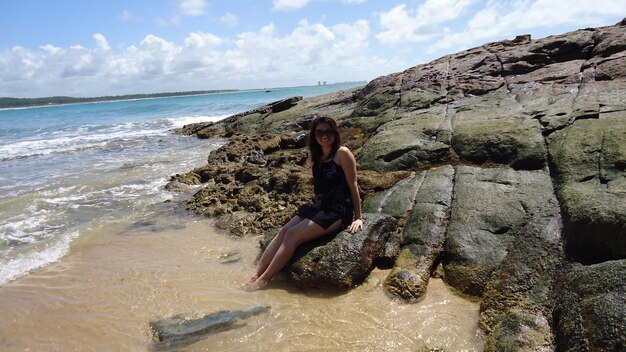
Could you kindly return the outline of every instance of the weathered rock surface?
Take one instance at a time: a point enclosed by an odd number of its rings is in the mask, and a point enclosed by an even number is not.
[[[556,341],[557,346],[560,351],[621,351],[626,350],[626,260],[615,260],[587,266],[576,264],[566,274],[558,300],[557,308],[555,309]]]
[[[360,283],[366,278],[373,266],[374,261],[384,255],[386,241],[397,229],[397,221],[392,217],[380,214],[364,213],[365,219],[364,228],[355,234],[343,231],[335,236],[330,236],[301,245],[294,257],[294,261],[288,265],[287,269],[296,285],[300,287],[325,288],[344,290],[349,289]]]
[[[295,213],[297,207],[311,200],[311,179],[305,144],[306,131],[316,114],[329,114],[338,120],[344,144],[356,154],[363,207],[385,225],[384,236],[369,240],[377,250],[364,261],[355,260],[372,228],[355,237],[341,235],[302,248],[303,261],[288,268],[298,286],[348,288],[362,281],[378,256],[396,263],[385,283],[385,290],[410,302],[422,298],[434,269],[441,261],[444,279],[450,286],[481,299],[480,326],[487,332],[486,351],[551,351],[624,350],[624,261],[626,257],[626,20],[614,26],[590,28],[537,40],[524,35],[460,52],[371,81],[367,86],[325,96],[279,102],[208,125],[185,126],[184,131],[202,137],[229,138],[229,143],[210,155],[206,166],[172,178],[171,189],[182,189],[184,184],[205,186],[185,206],[196,213],[222,217],[220,222],[234,234],[271,234]]]
[[[505,168],[484,169],[470,166],[457,166],[450,222],[447,230],[444,266],[446,275],[446,281],[467,294],[481,296],[485,286],[500,266],[515,243],[517,237],[524,236],[523,228],[528,226],[545,227],[558,213],[558,205],[554,196],[550,176],[544,171],[517,171]]]
[[[563,210],[565,222],[564,234],[568,252],[575,260],[586,263],[595,263],[609,260],[626,258],[626,110],[613,113],[600,113],[600,119],[578,121],[570,127],[556,133],[550,144],[550,154],[554,167],[557,190]]]
[[[444,248],[446,227],[449,216],[449,209],[451,202],[454,170],[450,165],[423,172],[421,178],[413,182],[418,185],[415,195],[415,203],[403,230],[403,246],[392,271],[385,280],[385,289],[389,292],[406,300],[413,302],[421,300],[425,293],[432,272],[441,259]]]

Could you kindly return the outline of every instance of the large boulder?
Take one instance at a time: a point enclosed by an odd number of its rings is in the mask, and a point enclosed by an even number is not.
[[[457,170],[450,222],[448,229],[444,264],[446,281],[466,293],[482,296],[480,325],[488,334],[486,351],[552,351],[551,311],[554,305],[551,290],[563,259],[560,213],[549,174],[544,171],[516,171],[509,169],[482,169],[460,166]]]
[[[343,290],[349,289],[362,282],[367,276],[373,267],[373,262],[384,254],[385,244],[390,235],[397,230],[397,221],[392,217],[380,214],[364,213],[365,219],[364,227],[355,234],[351,234],[347,231],[342,231],[331,239],[326,238],[302,244],[294,257],[295,262],[289,264],[287,268],[295,284],[300,287],[327,288]]]

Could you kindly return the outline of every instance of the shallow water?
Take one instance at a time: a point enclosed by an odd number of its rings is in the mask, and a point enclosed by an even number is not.
[[[321,292],[305,292],[292,287],[284,277],[277,277],[267,289],[252,293],[242,291],[238,287],[252,268],[258,252],[258,238],[234,238],[214,230],[210,220],[178,215],[166,216],[160,215],[147,226],[125,224],[93,230],[99,232],[88,241],[75,241],[68,255],[56,262],[10,282],[0,287],[0,351],[146,351],[154,349],[147,322],[183,312],[194,318],[216,311],[244,309],[259,305],[272,307],[269,312],[247,319],[244,327],[215,334],[180,350],[188,351],[414,351],[425,345],[442,348],[448,351],[481,351],[484,340],[477,326],[479,304],[455,295],[440,279],[431,279],[424,301],[416,304],[406,304],[385,296],[380,283],[389,271],[376,269],[366,283],[344,294],[332,295]]]

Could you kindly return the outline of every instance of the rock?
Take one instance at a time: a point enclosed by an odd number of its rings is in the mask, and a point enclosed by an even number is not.
[[[409,302],[416,302],[423,299],[432,272],[437,259],[442,252],[442,247],[438,248],[414,244],[410,244],[403,247],[392,271],[385,280],[384,285],[386,291]]]
[[[381,256],[376,259],[375,263],[377,267],[384,268],[389,268],[393,267],[397,257],[400,255],[401,245],[401,237],[396,231],[390,235],[385,244],[384,250]]]
[[[419,114],[412,114],[390,122],[377,129],[377,134],[367,141],[356,159],[363,168],[379,171],[409,170],[421,167],[431,163],[443,162],[449,159],[449,143],[447,139],[441,140],[438,136],[445,135],[440,132],[446,125],[446,117],[431,113],[423,113]]]
[[[546,161],[546,151],[539,123],[535,120],[500,119],[496,120],[461,122],[454,126],[454,133],[452,139],[452,145],[456,152],[461,158],[480,164],[490,161],[503,164],[509,164],[516,169],[534,170],[543,168]]]
[[[371,271],[374,261],[384,253],[385,244],[389,236],[396,231],[397,221],[386,215],[365,213],[365,226],[355,234],[350,234],[346,231],[341,232],[331,239],[326,238],[301,244],[294,257],[295,261],[287,266],[288,271],[297,287],[327,288],[343,290],[349,289],[362,282]]]
[[[270,307],[257,306],[246,310],[226,311],[220,311],[206,315],[200,318],[195,319],[189,318],[181,314],[156,321],[149,322],[149,326],[154,339],[156,342],[154,347],[158,350],[184,346],[191,344],[212,334],[245,326],[245,324],[238,324],[240,321],[268,311]]]
[[[401,180],[409,177],[411,173],[406,171],[388,172],[383,173],[370,170],[357,170],[358,182],[359,187],[367,194],[371,194],[385,190],[391,187]]]
[[[406,214],[412,207],[418,190],[422,183],[424,174],[418,175],[413,174],[409,177],[400,181],[391,188],[372,197],[368,198],[364,201],[362,206],[363,212],[380,213],[390,215],[398,219],[404,218]]]
[[[488,97],[484,97],[473,99],[456,108],[456,112],[452,117],[452,124],[453,134],[450,142],[456,153],[463,159],[479,164],[490,162],[508,164],[517,169],[541,169],[546,163],[546,149],[538,121],[527,117],[523,111],[523,107],[508,94],[493,94]]]
[[[551,333],[549,321],[540,316],[529,315],[524,312],[510,311],[499,323],[496,331],[492,333],[488,336],[485,348],[486,352],[512,351],[539,352],[547,352],[554,351],[554,347],[550,339]]]
[[[443,254],[446,226],[452,195],[452,182],[454,174],[454,170],[450,165],[424,172],[419,188],[416,193],[416,202],[403,229],[403,247],[392,271],[385,281],[385,289],[390,293],[410,302],[420,301],[426,292],[430,276]]]
[[[550,143],[549,149],[555,175],[555,186],[563,210],[564,224],[564,236],[566,240],[568,254],[578,261],[585,263],[596,263],[609,260],[626,258],[626,142],[626,110],[614,114],[601,114],[599,119],[577,121],[570,127],[556,133]]]
[[[354,109],[352,116],[356,117],[367,116],[373,116],[378,115],[383,112],[396,106],[399,101],[400,84],[402,74],[395,74],[379,77],[366,85],[363,89],[356,93],[355,97],[359,103]]]
[[[517,350],[522,351],[554,351],[552,329],[551,331],[552,313],[555,304],[552,289],[558,282],[559,272],[563,259],[563,251],[560,239],[561,225],[555,199],[550,200],[552,207],[552,216],[547,211],[539,218],[522,228],[509,248],[506,257],[487,284],[483,293],[481,303],[480,326],[488,333],[487,351]]]
[[[626,347],[626,279],[626,259],[585,266],[576,263],[564,276],[563,289],[559,295],[557,305],[554,313],[555,319],[555,330],[557,350],[562,351],[623,351]]]
[[[459,165],[456,169],[454,196],[452,201],[451,216],[446,236],[444,265],[446,282],[465,293],[476,296],[481,296],[485,286],[507,255],[516,238],[525,226],[540,226],[534,223],[548,224],[557,208],[549,175],[543,171],[517,171],[499,168],[487,169]]]

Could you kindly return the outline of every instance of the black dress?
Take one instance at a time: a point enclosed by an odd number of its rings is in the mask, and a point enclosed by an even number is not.
[[[311,205],[298,212],[298,216],[311,220],[325,229],[340,219],[344,230],[352,223],[353,217],[353,208],[350,191],[342,168],[335,161],[336,153],[331,160],[326,162],[316,162],[313,166],[313,175],[315,199]]]

